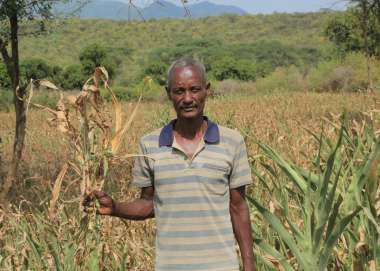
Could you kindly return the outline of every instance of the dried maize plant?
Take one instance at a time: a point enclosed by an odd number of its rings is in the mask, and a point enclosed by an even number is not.
[[[97,67],[94,73],[86,82],[78,95],[65,97],[60,92],[60,97],[55,109],[53,109],[36,104],[32,104],[47,111],[53,116],[49,121],[56,126],[58,130],[64,134],[70,148],[72,148],[74,155],[73,161],[68,161],[61,171],[56,180],[49,211],[50,217],[54,217],[54,210],[59,193],[61,184],[65,174],[69,168],[73,170],[81,180],[81,209],[83,200],[92,190],[101,190],[109,175],[110,167],[123,162],[126,159],[133,156],[132,154],[119,153],[127,133],[138,110],[142,95],[140,97],[130,116],[127,119],[121,104],[110,87],[109,83],[108,73],[104,67]],[[100,91],[101,85],[108,92],[112,100],[112,108],[114,112],[114,119],[107,110]],[[38,83],[53,89],[59,89],[51,83],[45,80]],[[74,118],[75,114],[69,112],[68,104],[74,107],[79,121]],[[142,91],[152,81],[147,77],[144,81],[144,85]]]
[[[267,189],[270,197],[269,208],[264,207],[264,203],[250,197],[247,198],[257,212],[256,215],[263,217],[271,229],[269,235],[273,238],[260,237],[260,230],[254,227],[255,235],[259,237],[255,240],[258,256],[269,266],[278,270],[313,270],[317,271],[332,270],[380,270],[380,261],[379,214],[377,210],[379,189],[380,142],[378,134],[373,124],[377,112],[367,112],[368,118],[358,120],[339,117],[328,121],[328,125],[337,135],[336,141],[324,135],[311,134],[318,142],[319,149],[310,169],[306,170],[288,161],[267,145],[259,143],[263,156],[260,161],[261,167],[253,169],[257,177]]]

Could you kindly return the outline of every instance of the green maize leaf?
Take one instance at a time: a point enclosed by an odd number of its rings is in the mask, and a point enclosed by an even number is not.
[[[266,163],[260,162],[260,163],[274,178],[278,178],[278,175],[275,170],[272,166]]]
[[[274,161],[283,171],[298,188],[304,193],[306,192],[308,186],[305,180],[293,169],[289,163],[288,163],[272,149],[268,146],[264,144],[260,143],[259,144],[260,148],[264,151],[265,155]]]
[[[279,264],[283,267],[285,271],[294,271],[294,270],[290,265],[285,257],[280,253],[276,250],[274,249],[261,239],[255,239],[254,242],[256,245],[256,246],[260,248],[260,250],[271,256],[277,260],[278,260]]]
[[[378,219],[375,217],[377,216],[376,211],[373,210],[369,204],[368,198],[363,201],[365,201],[365,205],[363,207],[363,212],[368,220],[374,226],[378,233],[379,235],[380,233],[380,225]]]
[[[259,180],[264,186],[267,190],[271,192],[272,190],[268,185],[268,181],[260,174],[256,168],[252,167],[252,171],[255,175],[256,176],[257,176]]]
[[[316,168],[320,168],[320,163],[321,153],[323,145],[323,135],[324,127],[322,122],[322,131],[320,135],[319,136],[315,134],[315,133],[310,130],[306,128],[305,129],[308,133],[314,137],[318,143],[319,148],[318,149],[318,153],[316,158],[315,165],[318,167]],[[319,177],[316,181],[317,184],[319,181]],[[305,174],[307,175],[303,175],[305,178],[309,175]]]
[[[293,234],[297,241],[298,242],[303,242],[305,241],[305,237],[303,233],[299,230],[298,226],[293,223],[288,217],[285,217],[286,220],[289,225],[290,228]]]
[[[312,188],[313,190],[317,190],[317,189],[319,186],[320,181],[320,177],[314,173],[303,168],[293,164],[292,167],[305,179],[309,178],[311,182]]]
[[[309,270],[310,263],[307,260],[304,254],[301,253],[298,248],[297,245],[292,238],[292,237],[287,231],[284,227],[279,219],[274,215],[262,206],[254,199],[248,196],[247,197],[247,198],[257,209],[263,216],[267,221],[279,235],[283,241],[284,241],[291,251],[296,258],[300,266],[303,270]]]
[[[284,214],[285,217],[286,215],[286,218],[289,214],[289,208],[288,204],[289,200],[288,194],[286,189],[282,189],[281,192],[282,192],[281,195],[282,195],[281,199],[281,203]]]
[[[351,182],[349,187],[348,190],[349,200],[348,204],[352,203],[355,199],[357,203],[357,204],[361,204],[361,193],[364,186],[367,182],[372,181],[372,171],[375,166],[380,158],[380,140],[377,140],[376,145],[372,148],[372,152],[367,156],[367,158],[363,160],[366,161],[364,164],[356,174],[356,178]]]
[[[353,212],[341,219],[339,223],[336,225],[334,230],[329,234],[324,248],[319,260],[319,264],[320,270],[324,270],[326,269],[330,259],[330,255],[332,254],[332,251],[338,240],[344,231],[346,227],[357,215],[362,209],[360,207],[353,211]]]
[[[313,250],[314,254],[318,249],[319,251],[320,242],[322,238],[323,233],[326,226],[327,221],[332,209],[338,183],[341,170],[343,165],[341,165],[336,176],[335,175],[335,180],[332,189],[330,190],[325,203],[324,205],[324,209],[319,211],[318,223],[318,227],[314,233]]]
[[[314,226],[315,221],[314,212],[314,208],[313,204],[311,184],[310,179],[306,179],[308,180],[308,185],[307,190],[303,199],[304,199],[303,215],[304,219],[305,227],[306,230],[305,235],[305,239],[310,240],[312,240],[312,237],[315,225]]]
[[[338,197],[335,203],[329,218],[326,231],[326,240],[329,238],[332,233],[334,226],[335,228],[335,223],[338,217],[339,211],[339,209],[343,201],[343,199],[341,195],[338,195]]]
[[[333,172],[334,165],[337,151],[341,145],[343,133],[343,129],[341,129],[338,141],[333,151],[330,155],[327,161],[327,167],[326,167],[323,179],[322,185],[320,189],[320,198],[319,196],[320,202],[321,207],[319,208],[324,209],[325,200],[327,195],[328,187],[328,186],[330,182],[330,178]]]

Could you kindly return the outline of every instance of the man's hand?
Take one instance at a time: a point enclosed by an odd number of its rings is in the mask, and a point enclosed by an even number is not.
[[[152,187],[147,187],[142,189],[141,193],[141,197],[131,202],[116,202],[109,196],[105,193],[101,191],[94,191],[89,194],[85,199],[83,203],[86,212],[90,212],[90,208],[96,208],[96,213],[102,215],[107,215],[133,220],[142,220],[154,217],[154,206],[153,202],[154,188]],[[97,201],[99,203],[97,208],[95,202]]]
[[[95,201],[96,199],[99,204],[99,206],[96,210],[97,213],[101,215],[114,215],[115,211],[115,204],[113,199],[105,193],[101,191],[93,191],[86,197],[83,203],[86,212],[88,209],[85,207],[95,207],[96,205],[94,201]]]

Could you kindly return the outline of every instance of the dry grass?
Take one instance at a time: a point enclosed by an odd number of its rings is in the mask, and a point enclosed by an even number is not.
[[[282,154],[299,165],[309,166],[310,159],[317,151],[317,145],[306,129],[319,133],[323,118],[335,120],[342,111],[346,110],[350,119],[370,121],[363,111],[380,110],[380,97],[355,94],[342,95],[338,94],[294,93],[281,95],[221,97],[210,99],[207,106],[207,116],[223,125],[239,129],[245,136],[250,158],[253,162],[259,154],[257,140],[268,144]],[[33,221],[47,217],[46,206],[51,199],[54,183],[61,169],[73,154],[59,131],[46,122],[46,113],[32,108],[29,113],[26,144],[20,182],[13,189],[14,196],[13,201],[18,212],[13,221],[32,223],[30,231],[37,235],[35,242],[40,245],[38,234],[43,234],[43,229],[33,225]],[[103,265],[111,263],[114,270],[118,264],[126,266],[126,270],[152,270],[154,230],[154,221],[140,222],[133,222],[110,218],[102,218],[100,232],[102,247],[97,253],[105,258],[98,264]],[[87,251],[84,244],[94,245],[90,239],[77,244],[66,235],[70,230],[75,237],[80,226],[77,209],[80,193],[79,179],[69,170],[62,182],[60,199],[53,199],[57,207],[59,225],[55,227],[57,238],[65,243],[73,242],[75,249],[75,264],[84,264],[86,255],[91,255],[92,251]],[[138,139],[144,134],[163,123],[169,118],[174,116],[169,104],[152,102],[142,104],[128,135],[120,149],[120,153],[136,151]],[[137,196],[138,190],[129,188],[131,164],[128,160],[111,170],[109,180],[105,185],[104,189],[118,200],[129,200]],[[21,255],[27,255],[28,248],[22,246],[27,242],[19,236],[17,246],[11,236],[16,234],[11,224],[0,218],[0,247],[6,250],[5,258],[6,263],[14,262],[17,266],[22,266]],[[12,145],[14,116],[10,113],[0,113],[0,129],[2,161],[9,161]],[[128,109],[126,116],[132,114],[133,104],[124,105]],[[326,127],[325,133],[333,135],[333,129]],[[53,259],[45,254],[45,259],[53,265]],[[41,210],[41,218],[36,217],[36,209]],[[251,192],[261,185],[256,181]]]

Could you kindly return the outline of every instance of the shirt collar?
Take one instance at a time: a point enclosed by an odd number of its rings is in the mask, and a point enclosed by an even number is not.
[[[207,122],[207,129],[204,136],[204,139],[206,143],[214,144],[219,142],[220,138],[220,136],[219,129],[217,124],[211,121],[206,117],[204,115],[204,118]],[[161,132],[159,138],[159,145],[160,147],[165,146],[172,146],[173,142],[173,130],[176,119],[175,119],[171,121],[161,130]]]

